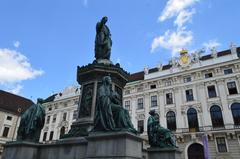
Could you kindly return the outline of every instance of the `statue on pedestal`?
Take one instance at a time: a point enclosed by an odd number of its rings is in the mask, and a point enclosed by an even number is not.
[[[41,133],[41,129],[43,128],[45,120],[45,111],[41,104],[43,100],[38,98],[37,103],[38,104],[34,104],[24,112],[21,116],[21,120],[20,125],[18,131],[17,140],[21,141],[25,141],[38,142]]]
[[[103,17],[100,22],[97,23],[96,28],[95,46],[95,56],[96,60],[101,59],[105,59],[110,60],[110,58],[112,43],[111,36],[109,28],[105,25],[108,19],[107,17]]]
[[[137,133],[132,124],[130,118],[128,111],[121,106],[120,103],[120,99],[118,94],[111,89],[111,86],[112,82],[110,76],[104,76],[102,80],[103,84],[99,87],[97,95],[96,105],[96,109],[94,123],[94,127],[93,131],[123,131],[125,130],[130,132]]]
[[[150,116],[148,119],[147,131],[148,135],[149,143],[151,147],[169,148],[177,148],[172,132],[168,129],[162,127],[159,123],[159,116],[156,112],[155,114],[155,110],[152,110],[149,112]]]

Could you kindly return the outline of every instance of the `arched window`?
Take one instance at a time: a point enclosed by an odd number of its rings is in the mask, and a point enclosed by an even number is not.
[[[234,103],[231,105],[231,109],[234,122],[235,125],[240,125],[240,103]]]
[[[167,120],[167,128],[173,131],[177,130],[176,129],[176,117],[174,112],[173,111],[169,111],[166,116]]]
[[[192,132],[199,131],[199,127],[198,122],[197,112],[194,108],[190,108],[189,110],[188,108],[187,115],[188,119],[189,131]]]
[[[210,113],[212,122],[212,126],[215,127],[224,127],[223,119],[222,114],[221,108],[219,106],[215,105],[210,108]]]
[[[65,126],[61,127],[60,132],[60,139],[65,133],[65,127],[63,127]]]

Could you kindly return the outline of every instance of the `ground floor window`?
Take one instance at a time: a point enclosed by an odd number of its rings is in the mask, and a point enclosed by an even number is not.
[[[225,139],[225,137],[216,137],[217,149],[218,147],[218,152],[227,152],[227,147]]]

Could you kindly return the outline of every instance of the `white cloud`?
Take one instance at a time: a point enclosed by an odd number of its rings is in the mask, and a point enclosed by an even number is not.
[[[0,83],[1,85],[10,83],[9,84],[21,82],[21,81],[34,78],[37,76],[42,75],[44,72],[41,70],[39,70],[33,69],[26,56],[25,56],[19,52],[9,49],[0,49]],[[20,87],[17,88],[20,89]]]
[[[161,47],[167,49],[172,50],[172,56],[176,56],[175,55],[179,50],[188,45],[192,42],[193,38],[192,33],[191,31],[187,31],[183,29],[181,29],[174,32],[170,32],[172,31],[168,30],[164,33],[165,34],[154,38],[151,47],[151,52],[154,52],[156,48]]]
[[[117,63],[122,63],[120,61],[122,60],[119,58],[117,58]]]
[[[211,50],[214,46],[215,48],[221,45],[215,38],[214,40],[210,40],[207,42],[203,43],[203,45],[206,49],[207,50]]]
[[[175,26],[176,24],[178,28],[184,27],[182,26],[187,22],[191,21],[192,17],[192,16],[195,12],[195,9],[190,10],[192,11],[184,10],[182,10],[178,15],[175,21],[174,22]]]
[[[7,90],[7,91],[12,93],[15,94],[19,94],[23,87],[22,85],[18,84],[17,84],[13,86],[14,87]]]
[[[13,44],[15,48],[18,48],[20,46],[20,42],[19,41],[15,41]]]
[[[158,19],[161,22],[165,21],[165,20],[177,15],[182,11],[187,8],[191,6],[196,2],[199,0],[169,0],[167,3],[167,4],[163,10],[162,13]]]

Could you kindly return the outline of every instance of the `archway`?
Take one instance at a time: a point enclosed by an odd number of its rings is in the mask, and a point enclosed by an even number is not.
[[[201,144],[197,143],[194,143],[189,146],[187,151],[188,155],[188,159],[204,159],[204,148]]]

